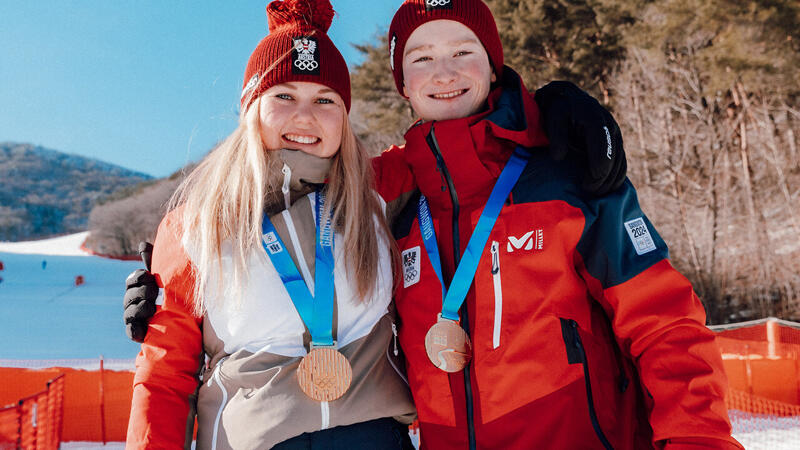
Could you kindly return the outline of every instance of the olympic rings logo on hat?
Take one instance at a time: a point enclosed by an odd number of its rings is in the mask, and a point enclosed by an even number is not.
[[[293,48],[292,54],[293,64],[299,71],[293,69],[293,73],[297,74],[301,74],[305,73],[319,75],[318,71],[319,65],[318,56],[316,52],[317,46],[317,41],[314,37],[305,36],[298,38],[293,38]]]
[[[297,60],[293,63],[298,69],[306,71],[312,71],[318,68],[319,64],[315,61],[311,60],[305,61],[307,60]]]
[[[452,6],[451,4],[451,0],[426,0],[426,5],[430,10],[430,8],[434,8],[448,6]]]

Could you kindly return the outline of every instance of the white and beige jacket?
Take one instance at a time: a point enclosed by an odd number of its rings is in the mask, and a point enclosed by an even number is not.
[[[303,433],[387,417],[410,423],[416,414],[396,353],[396,332],[392,304],[392,276],[388,242],[382,242],[378,286],[370,299],[359,299],[344,268],[342,251],[335,247],[335,299],[333,334],[339,349],[353,367],[353,380],[346,394],[331,402],[316,402],[305,395],[298,385],[296,371],[309,346],[310,336],[272,264],[262,248],[255,249],[249,257],[249,276],[239,302],[223,299],[215,278],[230,273],[230,250],[223,245],[222,267],[210,280],[208,292],[203,294],[208,309],[202,318],[191,314],[194,276],[190,251],[181,240],[180,208],[164,217],[155,240],[152,269],[163,289],[163,302],[150,322],[148,332],[136,362],[132,407],[126,448],[187,448],[192,443],[195,414],[197,419],[197,449],[264,449]],[[309,287],[313,286],[315,235],[314,191],[298,197],[289,208],[270,218]],[[295,192],[304,188],[304,183],[291,182]]]

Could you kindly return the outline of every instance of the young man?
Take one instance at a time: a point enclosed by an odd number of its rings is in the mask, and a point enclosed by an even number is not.
[[[405,147],[394,147],[375,160],[379,189],[395,219],[393,230],[402,254],[402,279],[395,299],[400,319],[399,341],[406,354],[410,385],[419,413],[424,448],[740,448],[732,438],[723,399],[725,380],[713,335],[705,328],[703,308],[687,281],[670,266],[665,245],[639,207],[629,181],[604,198],[594,198],[580,189],[583,174],[599,165],[580,161],[559,162],[549,157],[536,103],[513,70],[503,65],[503,52],[491,13],[480,0],[408,0],[400,7],[389,30],[391,66],[398,88],[422,119],[407,132]],[[144,286],[134,278],[126,297],[129,328],[144,316]],[[538,100],[545,110],[546,123],[554,122],[551,112],[564,107],[564,85],[551,85]],[[619,157],[602,133],[603,158]],[[569,111],[570,123],[592,103],[580,111]]]
[[[640,208],[630,181],[603,198],[590,197],[580,190],[580,174],[573,165],[547,157],[536,103],[513,70],[503,64],[503,52],[491,12],[481,0],[407,0],[397,11],[389,30],[391,64],[397,87],[422,119],[407,132],[405,148],[390,149],[380,160],[407,164],[378,164],[378,179],[414,178],[413,186],[380,192],[385,199],[402,199],[406,206],[395,220],[393,231],[402,255],[402,282],[394,298],[400,319],[399,340],[407,359],[408,379],[418,410],[423,446],[434,449],[479,448],[741,448],[731,435],[724,399],[726,380],[713,333],[706,328],[704,309],[688,281],[670,265],[666,246]],[[405,196],[414,188],[423,194],[406,202]]]

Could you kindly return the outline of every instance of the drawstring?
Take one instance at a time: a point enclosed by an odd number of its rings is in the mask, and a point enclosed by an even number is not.
[[[285,207],[287,211],[290,207],[290,187],[291,173],[291,169],[285,162],[282,168],[282,172],[284,175],[283,185],[281,190],[284,197]]]

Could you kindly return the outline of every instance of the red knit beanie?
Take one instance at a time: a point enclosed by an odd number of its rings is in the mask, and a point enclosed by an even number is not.
[[[398,91],[403,95],[403,83],[402,62],[405,45],[412,32],[422,24],[435,20],[453,20],[461,23],[473,31],[485,48],[496,75],[500,79],[503,66],[503,49],[493,16],[487,5],[480,0],[406,0],[400,7],[395,14],[389,29],[390,64]]]
[[[349,113],[351,97],[349,72],[345,60],[326,33],[330,26],[335,12],[328,0],[277,0],[269,3],[266,9],[269,27],[269,33],[258,45],[251,55],[246,68],[241,98],[241,107],[244,112],[264,91],[277,84],[293,81],[315,82],[329,87],[341,96]]]

